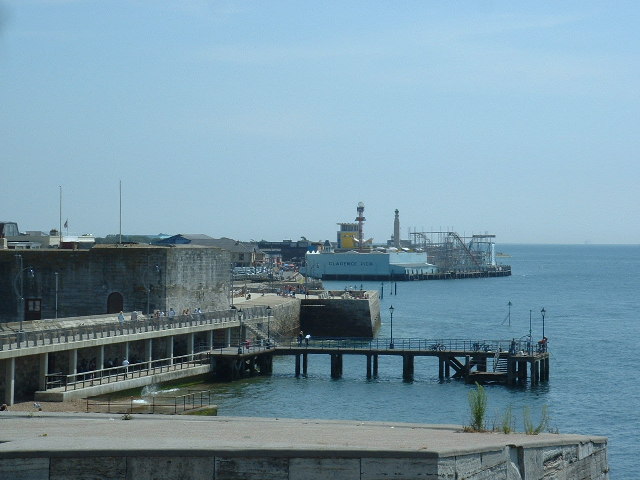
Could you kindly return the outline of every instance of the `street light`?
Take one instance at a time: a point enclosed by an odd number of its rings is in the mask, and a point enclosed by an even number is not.
[[[542,321],[542,334],[543,340],[545,337],[545,317],[546,311],[544,307],[541,309]]]
[[[23,267],[23,257],[19,254],[14,255],[19,265],[19,270],[14,280],[14,288],[17,299],[17,306],[19,318],[19,332],[23,334],[23,323],[25,315],[24,290],[24,271],[29,271],[28,275],[30,279],[33,279],[35,275],[33,267]],[[19,280],[19,288],[18,285],[18,278]]]
[[[393,316],[394,308],[392,305],[389,307],[390,315],[390,343],[389,347],[390,349],[394,349],[393,332]]]
[[[147,290],[147,315],[151,314],[150,313],[150,290],[152,285],[151,284],[151,279],[148,279]],[[159,274],[160,272],[160,266],[156,264],[154,267],[155,272]],[[151,267],[148,267],[147,272],[147,276],[149,276],[149,272],[151,269]]]
[[[528,353],[531,354],[532,340],[532,310],[530,309],[529,329],[529,333],[528,338],[529,336],[528,347]]]
[[[269,347],[271,346],[270,341],[270,320],[272,312],[272,308],[269,306],[266,307],[268,323],[267,326],[267,347]]]
[[[58,272],[54,272],[55,278],[55,318],[57,321],[58,317],[58,301],[59,281],[59,274]]]
[[[238,311],[238,316],[240,324],[239,329],[239,334],[238,353],[239,355],[243,353],[242,343],[243,337],[243,316],[242,309],[241,309],[239,310]]]

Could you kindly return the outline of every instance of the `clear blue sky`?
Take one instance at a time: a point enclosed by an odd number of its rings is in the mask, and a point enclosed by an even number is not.
[[[59,225],[59,186],[63,187],[63,221],[69,219],[69,233],[117,234],[119,227],[119,183],[122,179],[123,233],[199,233],[243,239],[335,239],[336,223],[354,221],[358,201],[366,203],[366,236],[382,243],[393,233],[394,209],[400,209],[402,236],[409,230],[453,229],[464,234],[494,232],[499,243],[640,243],[640,1],[501,2],[497,1],[322,1],[206,1],[0,0],[0,152],[1,158],[0,219],[18,221],[22,230],[48,230]]]

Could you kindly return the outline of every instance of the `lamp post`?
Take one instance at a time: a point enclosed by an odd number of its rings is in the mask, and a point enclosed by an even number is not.
[[[528,345],[528,353],[531,354],[531,350],[532,334],[532,310],[530,309],[529,329],[529,333],[528,338],[529,336]]]
[[[243,315],[242,310],[241,308],[238,312],[238,316],[240,324],[239,329],[239,334],[238,353],[239,355],[243,353],[243,349],[242,345],[243,341]]]
[[[542,321],[542,334],[543,340],[545,337],[545,317],[546,311],[544,307],[541,309]]]
[[[151,281],[152,280],[148,279],[147,286],[147,315],[151,314],[150,313],[150,297]],[[154,267],[155,272],[159,274],[160,272],[160,266],[156,264]],[[148,275],[151,268],[152,267],[148,267],[147,274]]]
[[[17,254],[15,255],[19,270],[14,280],[14,289],[16,294],[17,304],[17,308],[19,319],[19,332],[22,336],[23,330],[23,323],[25,315],[24,288],[24,272],[28,271],[29,278],[34,278],[35,274],[32,267],[28,267],[24,268],[22,255]]]
[[[269,306],[266,307],[267,315],[267,321],[268,319],[267,328],[267,347],[269,347],[269,349],[271,345],[270,342],[270,320],[272,312],[272,308]]]
[[[390,349],[394,349],[393,332],[393,316],[394,308],[392,305],[389,307],[390,317],[390,343],[389,347]]]
[[[58,300],[59,280],[59,274],[58,272],[54,272],[55,278],[55,318],[57,321],[58,317]]]

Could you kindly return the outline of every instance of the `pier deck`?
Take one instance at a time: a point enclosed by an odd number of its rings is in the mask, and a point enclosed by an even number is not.
[[[331,355],[331,377],[340,378],[343,372],[342,355],[362,355],[366,357],[366,372],[367,378],[378,376],[378,356],[401,356],[403,360],[403,379],[413,380],[415,357],[437,357],[439,366],[438,377],[442,379],[451,377],[463,379],[470,382],[495,382],[513,385],[529,381],[533,384],[549,380],[549,355],[546,346],[534,350],[531,341],[495,340],[427,339],[403,339],[377,338],[372,340],[343,338],[339,339],[315,339],[307,343],[294,341],[286,345],[279,344],[273,354],[296,356],[295,376],[307,374],[308,356],[322,354]]]

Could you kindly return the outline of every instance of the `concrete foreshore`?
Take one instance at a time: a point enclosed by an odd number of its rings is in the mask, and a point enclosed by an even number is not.
[[[559,434],[531,435],[490,433],[464,433],[459,426],[377,422],[225,417],[197,417],[141,415],[125,421],[120,415],[1,412],[0,417],[0,477],[15,480],[30,479],[57,479],[76,480],[88,478],[115,479],[242,479],[307,480],[330,478],[334,480],[371,479],[437,479],[458,480],[503,479],[507,480],[570,479],[594,480],[608,478],[607,441],[605,437]]]

